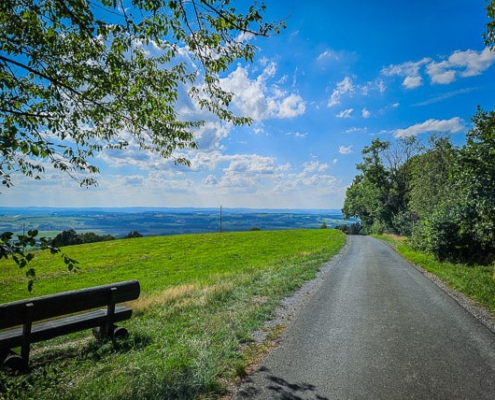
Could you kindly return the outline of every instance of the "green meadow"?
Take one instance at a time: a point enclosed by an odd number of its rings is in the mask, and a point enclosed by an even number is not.
[[[76,273],[68,272],[59,256],[40,251],[31,263],[38,273],[32,294],[28,292],[25,274],[10,260],[0,262],[0,303],[37,296],[131,279],[139,279],[141,286],[141,297],[130,304],[134,311],[133,318],[122,323],[131,333],[128,340],[116,343],[96,341],[88,331],[33,345],[30,374],[14,377],[0,375],[0,399],[215,399],[228,396],[230,388],[249,371],[250,367],[264,352],[283,327],[273,327],[267,333],[268,340],[260,344],[253,340],[253,333],[264,326],[284,297],[290,295],[306,281],[315,277],[315,273],[345,245],[345,236],[337,230],[315,229],[309,230],[261,231],[151,237],[111,241],[63,248],[63,252],[80,263]]]

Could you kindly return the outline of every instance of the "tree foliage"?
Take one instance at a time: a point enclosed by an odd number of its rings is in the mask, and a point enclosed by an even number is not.
[[[487,24],[486,29],[484,36],[484,41],[486,45],[491,47],[493,51],[495,48],[495,0],[491,0],[486,7],[487,13],[489,20]]]
[[[125,234],[124,239],[138,238],[143,237],[143,235],[137,231],[130,231],[126,236]]]
[[[488,264],[495,261],[495,111],[485,112],[479,108],[472,119],[473,127],[466,136],[466,144],[460,148],[453,146],[449,137],[434,135],[430,138],[428,147],[419,151],[415,154],[411,153],[403,159],[386,156],[391,144],[376,139],[363,152],[363,163],[356,167],[361,171],[348,189],[343,211],[344,216],[360,218],[365,232],[381,232],[387,230],[397,233],[410,235],[415,246],[434,255],[437,259],[474,264]],[[486,45],[495,51],[495,0],[490,0],[486,6],[488,21],[483,39]],[[388,158],[388,168],[384,162]]]
[[[232,124],[250,124],[250,118],[234,115],[229,106],[233,95],[220,86],[221,75],[237,60],[253,61],[256,47],[244,38],[255,35],[266,36],[277,33],[285,24],[264,21],[265,4],[255,2],[244,9],[233,6],[229,0],[1,0],[0,5],[0,179],[4,187],[13,186],[16,172],[40,180],[48,165],[66,172],[84,186],[97,184],[94,175],[99,168],[91,162],[92,158],[105,149],[124,149],[132,145],[186,165],[190,162],[177,151],[197,147],[193,131],[203,123],[195,112],[181,112],[176,108],[179,100],[188,100],[194,110],[202,109]],[[23,268],[32,256],[24,254],[24,243],[36,240],[33,232],[14,241],[12,233],[5,233],[0,243],[1,257],[11,256]],[[54,251],[58,251],[57,246],[46,244]]]
[[[456,155],[456,151],[450,140],[450,136],[433,134],[428,141],[428,147],[426,151],[414,158],[411,168],[412,178],[409,197],[410,197],[409,209],[418,217],[422,219],[431,214],[436,206],[447,196],[448,184],[454,159]]]
[[[17,265],[21,268],[28,267],[29,262],[34,258],[34,254],[28,251],[38,246],[42,250],[48,250],[53,254],[60,253],[63,260],[69,271],[71,271],[75,269],[78,262],[60,251],[54,244],[53,242],[43,237],[37,240],[38,232],[37,230],[29,230],[27,234],[19,235],[15,238],[12,232],[5,232],[0,235],[0,259],[5,258],[12,258]],[[33,286],[36,275],[35,269],[31,267],[26,269],[26,276],[28,280],[28,290],[31,291]]]
[[[185,1],[149,0],[41,0],[3,0],[0,4],[0,154],[2,158],[0,173],[4,185],[12,185],[11,171],[20,171],[26,175],[40,178],[46,162],[59,169],[74,174],[80,172],[97,173],[98,168],[90,163],[90,157],[105,149],[123,149],[132,143],[167,158],[173,156],[175,150],[196,146],[192,130],[201,124],[196,115],[186,116],[173,107],[186,89],[190,100],[224,120],[237,124],[249,123],[249,119],[235,116],[229,108],[232,95],[221,88],[218,78],[238,59],[252,61],[256,47],[241,38],[241,32],[265,36],[277,31],[281,25],[263,22],[262,16],[265,6],[254,3],[243,14],[230,5],[230,1],[196,0]],[[91,174],[79,179],[82,185],[96,184]],[[175,162],[187,164],[186,158],[177,157]]]
[[[112,235],[99,235],[93,232],[89,232],[78,234],[74,229],[70,229],[64,231],[60,233],[55,237],[53,241],[58,247],[76,245],[80,244],[116,240]]]
[[[380,233],[390,230],[405,233],[409,231],[409,223],[404,224],[404,216],[407,215],[412,162],[414,156],[420,152],[421,147],[415,137],[399,139],[396,143],[382,141],[374,138],[371,145],[366,147],[362,152],[364,161],[356,166],[361,173],[355,177],[347,191],[343,209],[345,218],[355,217],[361,220],[364,231]]]
[[[495,260],[495,111],[487,112],[479,109],[472,119],[473,127],[467,134],[465,145],[459,148],[455,147],[448,136],[435,135],[430,138],[428,147],[413,155],[409,153],[396,164],[390,162],[387,167],[384,161],[391,145],[386,145],[376,139],[363,152],[365,161],[357,167],[362,171],[348,189],[343,211],[346,217],[359,217],[366,232],[381,232],[386,231],[411,236],[412,242],[416,247],[434,255],[437,259],[472,264],[489,264]]]

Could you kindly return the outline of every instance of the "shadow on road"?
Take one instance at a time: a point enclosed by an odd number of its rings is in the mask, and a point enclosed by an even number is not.
[[[269,369],[265,367],[261,367],[258,371],[255,372],[256,377],[249,378],[241,387],[234,398],[238,400],[245,399],[270,399],[293,400],[329,400],[328,398],[317,394],[315,385],[307,383],[293,383],[289,382],[284,379],[271,374]],[[258,380],[255,385],[253,379]],[[262,385],[259,384],[262,380]]]

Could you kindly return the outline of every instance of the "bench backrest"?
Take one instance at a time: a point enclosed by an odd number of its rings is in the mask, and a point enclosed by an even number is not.
[[[114,295],[113,302],[118,303],[134,300],[138,298],[140,293],[140,286],[137,280],[128,281],[71,291],[3,304],[0,304],[0,330],[22,324],[26,321],[27,304],[32,303],[34,307],[29,307],[31,313],[30,317],[32,321],[36,321],[79,312],[108,305],[111,301],[111,296]]]

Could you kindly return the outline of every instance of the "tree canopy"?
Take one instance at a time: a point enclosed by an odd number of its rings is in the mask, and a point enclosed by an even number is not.
[[[412,244],[419,249],[432,254],[438,259],[473,264],[489,264],[495,261],[495,111],[487,112],[479,108],[472,118],[473,128],[466,134],[466,143],[461,147],[455,147],[447,136],[432,135],[426,148],[411,147],[412,143],[402,142],[401,157],[390,157],[391,142],[385,142],[375,139],[370,146],[363,150],[363,162],[356,167],[360,171],[347,191],[343,212],[345,217],[355,217],[361,220],[365,232],[391,232],[411,236]],[[486,6],[488,21],[483,39],[485,44],[495,51],[495,0],[490,0]]]
[[[219,76],[236,60],[252,61],[256,48],[245,39],[247,35],[269,35],[277,32],[284,24],[264,22],[262,16],[266,6],[255,2],[245,10],[236,10],[228,0],[175,0],[1,0],[0,5],[0,172],[3,185],[12,186],[12,171],[19,171],[38,180],[44,171],[44,161],[76,177],[82,185],[96,184],[92,174],[99,171],[89,159],[105,148],[122,149],[132,143],[168,158],[173,157],[177,163],[188,164],[188,160],[180,156],[174,157],[174,150],[196,147],[193,132],[201,123],[197,115],[181,115],[174,106],[181,96],[188,96],[197,107],[208,110],[221,119],[237,124],[248,124],[250,119],[234,115],[228,106],[233,96],[219,86]]]
[[[253,36],[270,36],[284,27],[283,22],[265,22],[263,18],[266,6],[256,1],[242,9],[233,6],[229,0],[1,0],[0,5],[0,179],[4,188],[13,185],[15,172],[40,180],[47,165],[68,173],[82,185],[95,185],[94,173],[100,172],[91,159],[105,149],[123,149],[132,145],[187,165],[189,161],[176,151],[197,146],[193,131],[203,124],[197,112],[182,112],[177,109],[178,100],[188,99],[193,111],[205,110],[220,119],[233,124],[249,124],[251,119],[233,114],[229,106],[233,95],[220,86],[221,75],[237,60],[252,61],[257,48],[248,40]],[[0,258],[12,258],[21,267],[25,267],[34,255],[24,252],[36,244],[37,231],[31,229],[27,235],[19,235],[16,240],[12,232],[4,232],[0,238]],[[60,251],[55,244],[43,239],[40,246],[55,253]],[[73,269],[76,262],[61,254],[69,269]],[[26,274],[32,287],[35,271],[30,267]]]
[[[410,157],[402,157],[397,164],[385,164],[386,155],[393,144],[375,139],[370,146],[363,150],[364,163],[357,165],[360,172],[348,189],[343,211],[346,217],[356,217],[360,219],[366,232],[381,233],[385,231],[410,236],[414,245],[441,260],[474,264],[489,264],[495,260],[495,148],[495,111],[487,112],[479,109],[472,119],[473,127],[466,135],[466,143],[461,147],[453,146],[448,136],[432,136],[427,147],[421,148]],[[392,179],[399,172],[402,179]]]

